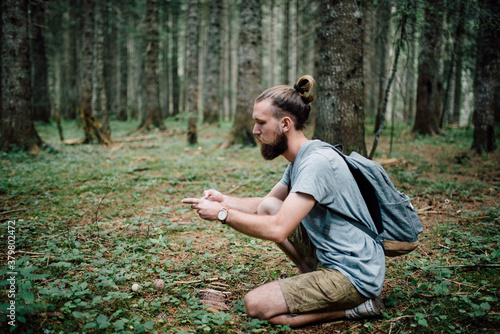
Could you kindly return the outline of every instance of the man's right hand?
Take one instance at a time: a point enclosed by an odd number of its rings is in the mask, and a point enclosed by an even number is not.
[[[223,201],[223,194],[218,191],[213,189],[209,189],[204,191],[204,196],[203,198],[210,201],[222,203]]]

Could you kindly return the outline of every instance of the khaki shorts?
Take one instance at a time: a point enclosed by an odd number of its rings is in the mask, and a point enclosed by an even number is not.
[[[281,280],[279,282],[282,291],[291,314],[294,315],[302,313],[317,311],[322,311],[345,310],[356,306],[368,299],[360,294],[348,279],[342,274],[338,270],[326,268],[317,260],[314,247],[310,241],[306,231],[300,223],[299,225],[291,234],[288,238],[293,245],[300,256],[308,262],[316,271]]]

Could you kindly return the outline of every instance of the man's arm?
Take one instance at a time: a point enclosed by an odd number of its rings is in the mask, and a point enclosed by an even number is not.
[[[251,214],[234,209],[230,209],[226,222],[231,227],[240,232],[250,236],[273,241],[278,243],[282,243],[313,207],[315,203],[314,198],[310,195],[299,193],[291,193],[286,198],[276,215],[261,215]],[[185,198],[182,203],[191,203],[193,209],[196,209],[201,218],[209,220],[217,220],[217,212],[224,207],[221,202],[216,202],[203,198]]]
[[[283,201],[284,201],[287,195],[287,187],[281,183],[277,183],[273,188],[265,197],[252,197],[240,198],[223,194],[218,191],[213,189],[207,190],[204,193],[204,198],[208,200],[221,203],[223,207],[227,207],[231,209],[251,214],[258,214],[258,208],[262,201],[267,197],[275,197]]]

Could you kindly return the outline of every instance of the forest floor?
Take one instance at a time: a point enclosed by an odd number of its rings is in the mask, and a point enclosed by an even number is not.
[[[280,178],[287,163],[282,157],[268,163],[261,158],[258,148],[233,147],[223,150],[217,148],[230,127],[200,127],[199,146],[187,146],[185,132],[185,123],[166,122],[168,131],[137,135],[133,141],[124,138],[138,123],[112,123],[114,145],[110,147],[95,145],[66,145],[59,142],[55,125],[36,124],[41,137],[49,145],[44,154],[33,156],[23,152],[0,153],[0,209],[2,276],[0,329],[14,330],[4,312],[15,301],[15,332],[33,333],[129,332],[208,333],[494,333],[500,328],[500,248],[500,194],[500,151],[479,157],[470,151],[472,131],[454,127],[435,137],[396,136],[390,155],[388,136],[382,137],[375,159],[383,164],[397,187],[411,197],[424,226],[419,249],[403,257],[387,258],[386,279],[382,295],[386,309],[381,317],[356,321],[340,321],[294,329],[273,326],[246,318],[242,298],[250,289],[283,276],[298,275],[298,270],[273,243],[244,236],[221,224],[203,221],[180,200],[185,197],[201,196],[204,189],[212,188],[238,196],[264,196]],[[83,137],[83,131],[73,122],[64,123],[66,138]],[[207,289],[218,290],[211,310],[201,303]],[[11,271],[15,271],[15,297],[9,292]],[[158,278],[166,282],[163,289],[155,291],[153,284]],[[140,285],[137,292],[130,291],[134,283]]]

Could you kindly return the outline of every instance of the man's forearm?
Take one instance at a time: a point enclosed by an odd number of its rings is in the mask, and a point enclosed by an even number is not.
[[[257,210],[260,203],[262,202],[263,198],[259,197],[254,197],[240,198],[227,195],[223,195],[223,200],[222,204],[226,207],[242,212],[247,213],[253,214],[257,214]]]

